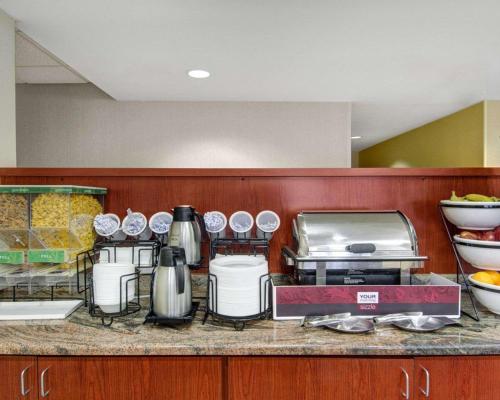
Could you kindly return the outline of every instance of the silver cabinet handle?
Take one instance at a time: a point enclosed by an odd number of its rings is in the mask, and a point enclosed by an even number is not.
[[[405,379],[405,391],[401,390],[401,394],[403,397],[403,398],[408,400],[410,397],[409,378],[409,376],[406,370],[402,367],[401,366],[401,370],[404,375]]]
[[[50,392],[50,388],[49,390],[45,390],[45,377],[50,367],[46,367],[41,373],[40,378],[40,393],[41,397],[48,397],[48,396]]]
[[[430,390],[430,374],[428,370],[424,367],[421,365],[419,365],[419,368],[424,371],[425,376],[426,380],[425,384],[425,388],[419,387],[420,392],[427,398],[429,398]]]
[[[27,372],[31,367],[32,366],[28,366],[22,370],[20,376],[20,392],[22,397],[26,396],[31,390],[31,388],[26,389],[25,378]]]

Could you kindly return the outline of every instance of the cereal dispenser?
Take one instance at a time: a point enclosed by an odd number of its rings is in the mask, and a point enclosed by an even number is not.
[[[96,237],[93,228],[93,220],[96,215],[103,212],[103,202],[106,189],[93,187],[71,186],[0,186],[0,286],[26,285],[30,288],[38,286],[54,286],[65,281],[69,282],[76,273],[75,261],[77,254],[92,248]]]

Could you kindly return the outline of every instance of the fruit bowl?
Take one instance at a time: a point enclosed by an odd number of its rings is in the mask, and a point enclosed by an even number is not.
[[[470,230],[491,230],[500,225],[500,202],[481,202],[461,201],[443,200],[440,202],[444,214],[447,220],[454,225],[461,229]]]
[[[474,295],[477,300],[486,308],[493,313],[500,315],[500,286],[484,283],[477,281],[470,274],[468,278],[471,284],[471,288]]]
[[[500,271],[500,241],[491,241],[467,239],[462,238],[457,235],[454,238],[458,252],[462,258],[476,268],[488,270]]]

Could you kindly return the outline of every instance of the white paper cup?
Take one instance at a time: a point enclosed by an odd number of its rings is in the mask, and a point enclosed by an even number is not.
[[[93,223],[94,228],[97,234],[102,237],[107,237],[107,238],[111,237],[119,231],[121,222],[119,217],[115,214],[111,213],[105,214],[99,214],[95,216]]]
[[[231,229],[235,238],[249,238],[251,235],[251,231],[254,224],[254,220],[251,214],[245,211],[237,211],[230,216],[229,223]]]
[[[147,240],[151,238],[152,232],[148,225],[148,221],[144,214],[137,212],[132,212],[127,215],[124,219],[122,223],[122,229],[124,233],[128,236],[141,240]]]
[[[209,234],[212,238],[225,238],[225,231],[227,224],[227,218],[222,212],[218,211],[209,211],[204,214],[205,229]]]
[[[149,227],[152,232],[159,235],[164,235],[169,232],[170,226],[173,220],[173,216],[167,212],[161,211],[154,214],[149,220]]]
[[[278,215],[274,212],[270,210],[264,210],[259,213],[256,218],[257,234],[257,238],[271,238],[273,233],[279,228],[280,224],[280,219]]]

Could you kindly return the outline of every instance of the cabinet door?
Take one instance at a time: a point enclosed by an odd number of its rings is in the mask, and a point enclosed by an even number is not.
[[[449,357],[419,357],[415,359],[415,380],[414,387],[416,399],[476,400],[485,400],[500,399],[500,380],[499,376],[500,366],[500,356],[467,356],[461,357],[451,356]]]
[[[374,400],[381,399],[386,400],[408,398],[411,392],[411,377],[413,370],[413,359],[344,358],[320,357],[240,357],[229,359],[228,370],[229,400],[261,400],[266,399],[281,400],[367,399]]]
[[[152,400],[169,399],[204,400],[221,399],[222,387],[222,359],[215,357],[152,357],[39,357],[38,363],[40,375],[45,371],[44,379],[40,379],[40,399],[57,400]]]
[[[37,393],[37,386],[36,381],[37,373],[36,358],[29,356],[0,356],[0,400],[16,400],[20,399],[27,400],[34,400],[38,398]]]

